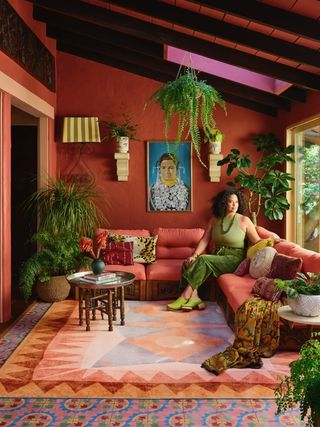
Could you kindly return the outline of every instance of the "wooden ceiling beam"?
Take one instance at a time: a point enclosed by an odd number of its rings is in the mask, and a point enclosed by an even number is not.
[[[188,0],[194,3],[213,9],[217,9],[222,12],[230,14],[269,26],[290,33],[315,40],[320,41],[319,21],[276,7],[268,5],[258,1],[254,0],[237,1],[233,0]]]
[[[185,9],[155,0],[140,0],[137,2],[130,0],[109,0],[109,3],[117,5],[152,17],[161,19],[184,27],[195,31],[214,36],[258,50],[289,59],[298,63],[302,63],[316,67],[320,67],[320,53],[316,50],[285,41],[281,39],[270,36],[216,19]]]
[[[176,75],[168,75],[156,70],[147,68],[147,67],[131,63],[123,60],[117,59],[111,56],[98,54],[87,50],[82,47],[76,47],[65,41],[59,41],[57,43],[58,50],[110,66],[124,71],[133,73],[137,75],[161,82],[166,82],[175,78]],[[221,93],[225,101],[263,114],[275,117],[277,116],[277,109],[260,103],[232,95],[223,93]],[[178,71],[179,66],[177,66]]]
[[[66,13],[81,20],[87,21],[105,27],[153,42],[167,44],[214,59],[270,76],[312,90],[320,90],[320,76],[301,70],[277,63],[233,49],[219,45],[168,29],[164,27],[150,23],[118,13],[114,12],[75,0],[68,0],[68,3],[63,0],[55,0],[55,3],[48,0],[32,0],[34,4],[62,13]]]

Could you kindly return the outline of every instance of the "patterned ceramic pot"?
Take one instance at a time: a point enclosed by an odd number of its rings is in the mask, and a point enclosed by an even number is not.
[[[122,136],[124,137],[119,137],[117,140],[117,151],[120,153],[128,153],[129,149],[129,137]]]
[[[302,316],[313,317],[320,315],[320,295],[305,295],[299,294],[298,298],[287,298],[288,304],[294,313]]]

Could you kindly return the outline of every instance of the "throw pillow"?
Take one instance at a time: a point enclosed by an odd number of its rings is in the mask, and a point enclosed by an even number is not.
[[[297,273],[301,270],[302,264],[302,259],[289,256],[283,254],[277,253],[273,260],[269,274],[266,276],[273,278],[278,278],[284,280],[289,280],[294,279]]]
[[[252,246],[248,248],[247,253],[247,258],[252,259],[257,252],[266,247],[273,247],[274,245],[274,239],[270,238],[266,238],[268,239],[262,239]]]
[[[108,237],[109,241],[120,242],[133,242],[133,258],[134,262],[143,263],[151,263],[156,261],[156,245],[158,236],[144,237],[131,236],[112,233],[109,233]]]
[[[134,264],[133,257],[133,242],[107,242],[106,247],[101,250],[101,257],[106,264],[117,265],[130,265]]]
[[[256,253],[250,263],[249,273],[253,278],[257,278],[265,276],[269,276],[268,275],[271,269],[272,262],[277,252],[274,248],[268,246]]]
[[[267,300],[274,301],[274,302],[279,301],[282,293],[282,291],[275,290],[274,283],[274,278],[261,277],[256,280],[256,281],[252,289],[252,293],[257,296],[259,296]]]
[[[249,273],[250,261],[250,259],[249,258],[245,258],[238,266],[234,272],[234,274],[238,275],[239,276],[243,276]]]

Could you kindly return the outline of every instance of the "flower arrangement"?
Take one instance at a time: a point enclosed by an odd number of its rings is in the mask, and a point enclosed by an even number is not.
[[[289,298],[297,298],[299,294],[308,295],[320,295],[320,273],[316,275],[316,274],[309,272],[306,274],[300,272],[297,275],[297,277],[291,280],[287,280],[275,279],[275,284],[277,289],[285,292]]]
[[[99,259],[101,250],[106,248],[107,239],[107,235],[108,235],[106,231],[100,231],[95,237],[95,245],[93,239],[83,236],[80,240],[80,248],[81,252],[88,254],[94,259]],[[94,249],[96,248],[96,254],[94,250]]]

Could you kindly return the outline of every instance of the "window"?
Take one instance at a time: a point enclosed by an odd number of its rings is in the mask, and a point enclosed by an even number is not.
[[[287,237],[305,248],[320,252],[320,118],[318,118],[295,127],[289,130],[289,142],[295,145],[295,158],[296,162],[291,167],[291,172],[295,175],[294,188],[290,195],[290,199],[291,209],[287,224]]]

